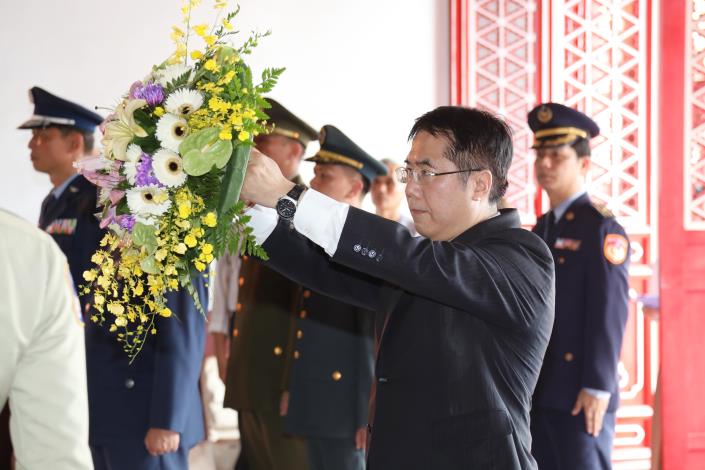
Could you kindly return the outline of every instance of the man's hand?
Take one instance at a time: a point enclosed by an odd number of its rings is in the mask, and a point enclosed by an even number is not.
[[[609,398],[601,399],[596,398],[583,389],[580,391],[572,411],[572,416],[577,416],[582,409],[585,415],[586,431],[593,436],[597,437],[602,429],[603,419],[609,403]]]
[[[365,450],[367,441],[367,427],[362,427],[357,429],[355,436],[355,445],[357,450]]]
[[[250,157],[244,182],[241,192],[241,199],[267,207],[274,208],[278,199],[283,196],[293,188],[294,184],[285,178],[275,161],[253,148],[250,153]]]
[[[282,394],[280,401],[280,416],[286,416],[288,412],[289,396],[289,392],[285,390]]]
[[[215,354],[218,366],[218,372],[221,380],[225,383],[226,377],[229,352],[227,335],[220,333],[212,333]]]
[[[180,434],[171,430],[156,428],[150,428],[147,433],[144,441],[146,449],[152,456],[156,456],[167,453],[174,452],[178,449],[180,440]]]

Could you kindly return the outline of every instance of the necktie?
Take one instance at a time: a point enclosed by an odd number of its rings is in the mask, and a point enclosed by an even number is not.
[[[546,235],[545,240],[548,245],[551,246],[555,240],[557,235],[557,225],[556,217],[554,211],[550,211],[548,216],[547,225]]]
[[[39,221],[39,227],[43,229],[48,225],[51,220],[49,218],[50,214],[55,206],[58,200],[51,191],[45,198],[42,203],[40,212]]]

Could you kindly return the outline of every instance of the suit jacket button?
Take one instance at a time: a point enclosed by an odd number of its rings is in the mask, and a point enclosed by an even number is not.
[[[238,282],[240,287],[242,287],[244,285],[245,279],[242,275],[240,278],[239,276],[239,280]]]
[[[238,329],[236,328],[234,328],[232,334],[233,337],[238,337],[239,333]]]
[[[566,213],[565,217],[567,221],[572,221],[575,217],[574,213],[571,211],[570,211]]]
[[[573,353],[569,352],[566,352],[564,356],[564,360],[567,362],[571,362],[574,360],[574,356]]]
[[[301,319],[305,319],[307,315],[307,311],[305,310],[301,310],[299,314],[299,316]]]
[[[559,264],[564,264],[565,262],[565,257],[561,256],[557,260]]]
[[[279,346],[275,346],[275,348],[273,350],[274,355],[279,356],[281,355],[283,351],[281,347]]]
[[[334,371],[331,376],[334,381],[339,381],[342,377],[342,376],[341,372],[337,371]]]
[[[242,305],[239,301],[236,305],[235,311],[238,312],[240,312],[242,308]]]
[[[132,378],[128,378],[125,382],[125,386],[127,389],[131,389],[134,387],[135,383],[135,382]]]
[[[296,333],[296,335],[297,339],[301,339],[303,337],[303,333],[302,330],[298,330]]]
[[[307,289],[303,291],[303,297],[307,299],[311,296],[311,291]]]
[[[293,354],[294,359],[299,359],[300,355],[300,352],[297,350],[295,350]]]

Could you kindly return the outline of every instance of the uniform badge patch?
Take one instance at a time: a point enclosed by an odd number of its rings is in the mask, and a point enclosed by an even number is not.
[[[572,239],[566,238],[557,238],[554,244],[555,249],[563,250],[578,251],[581,244],[581,240]]]
[[[48,234],[65,235],[73,235],[75,232],[77,224],[77,218],[71,218],[69,219],[57,219],[47,226],[45,230]]]
[[[628,241],[624,236],[617,234],[608,234],[605,239],[603,250],[605,258],[611,263],[615,265],[620,265],[624,263],[627,257],[628,251]]]

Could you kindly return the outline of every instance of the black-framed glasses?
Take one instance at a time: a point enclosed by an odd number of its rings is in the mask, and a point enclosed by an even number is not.
[[[416,183],[423,183],[429,181],[432,177],[452,174],[456,174],[465,172],[482,171],[482,168],[476,168],[445,172],[436,172],[423,169],[419,170],[406,167],[399,167],[395,170],[395,174],[398,181],[402,183],[406,183],[412,180]]]

